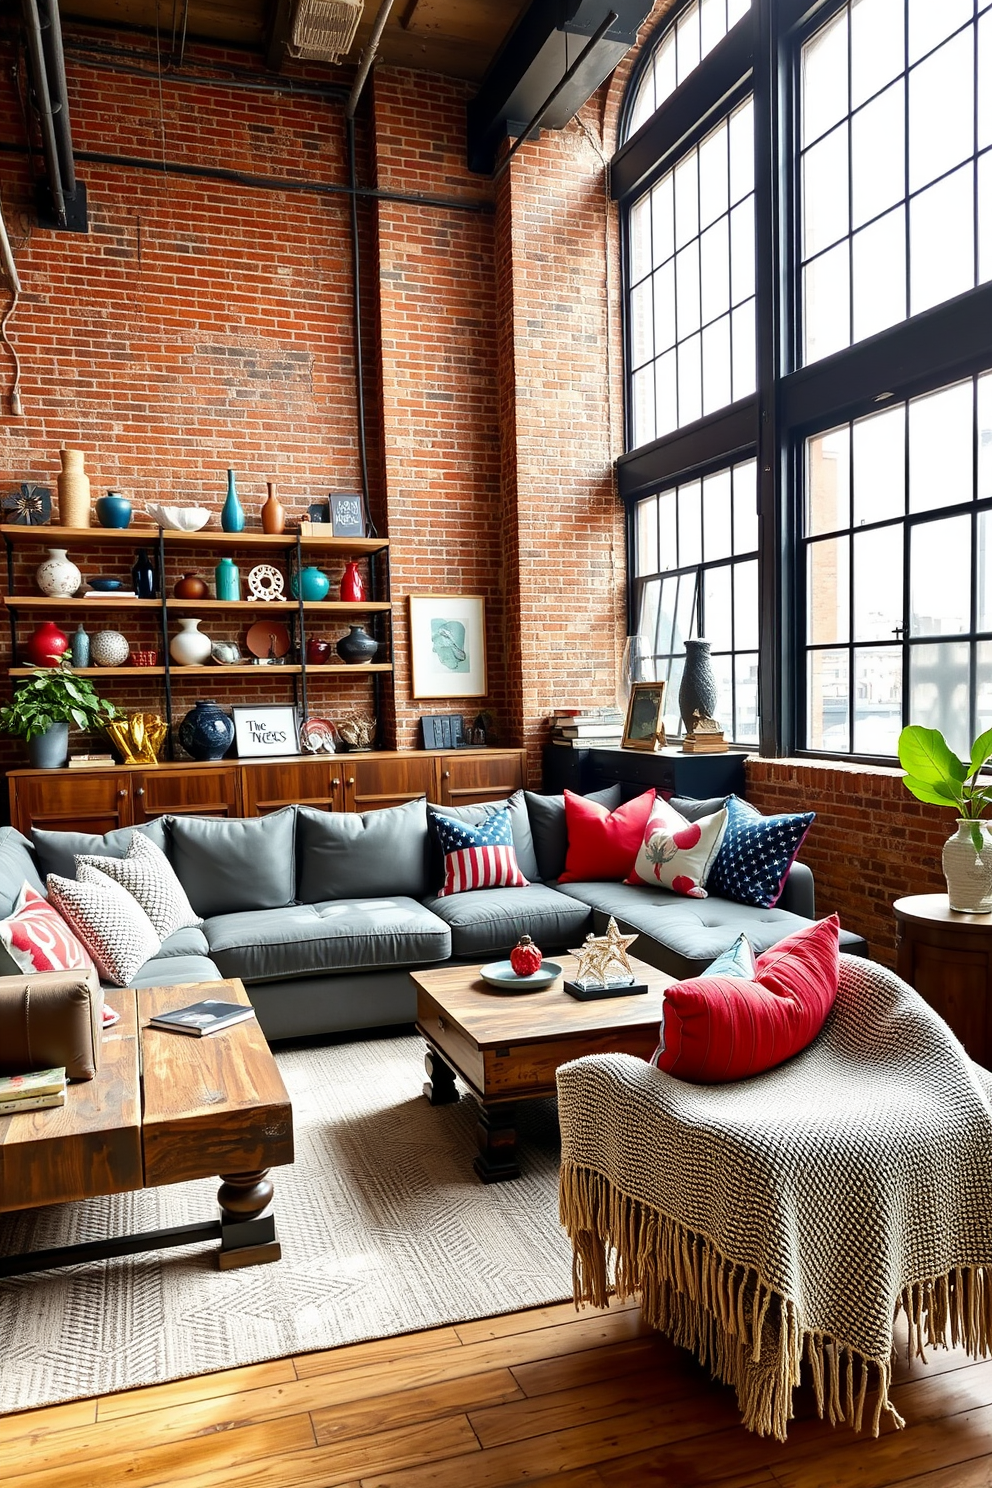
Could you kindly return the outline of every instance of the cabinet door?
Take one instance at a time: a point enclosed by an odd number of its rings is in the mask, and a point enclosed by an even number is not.
[[[41,771],[36,774],[14,777],[11,782],[12,824],[27,836],[32,826],[54,830],[75,830],[100,834],[132,823],[130,781],[127,772],[104,771],[94,772],[81,770]]]
[[[345,810],[360,812],[398,805],[421,796],[431,796],[434,774],[434,761],[432,756],[411,754],[403,757],[380,759],[345,755],[339,756],[338,763],[342,776]]]
[[[267,814],[290,804],[302,804],[316,809],[331,810],[343,809],[340,765],[336,757],[317,757],[307,760],[246,765],[241,769],[245,816],[257,816]]]
[[[486,751],[443,755],[438,758],[439,780],[439,804],[455,806],[469,805],[509,796],[524,784],[523,751],[507,752]]]
[[[218,817],[239,816],[240,812],[239,770],[237,766],[211,765],[180,770],[149,771],[132,776],[132,797],[135,822],[144,822],[165,814],[186,814]]]

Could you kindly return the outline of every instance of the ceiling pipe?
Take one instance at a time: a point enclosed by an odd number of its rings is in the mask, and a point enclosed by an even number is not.
[[[31,75],[37,102],[43,149],[47,171],[54,215],[60,226],[66,226],[67,220],[65,199],[63,189],[44,51],[40,17],[37,0],[22,0],[22,10],[27,33],[28,48],[31,62]]]
[[[56,0],[37,0],[46,65],[46,70],[62,184],[66,195],[72,196],[76,189],[75,169],[68,109],[67,84],[61,26]]]
[[[359,60],[358,71],[345,108],[345,116],[348,120],[354,118],[360,96],[377,53],[380,39],[395,0],[382,0],[370,38]]]

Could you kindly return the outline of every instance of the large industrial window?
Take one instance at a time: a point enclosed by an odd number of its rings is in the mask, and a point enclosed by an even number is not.
[[[658,674],[677,686],[687,635],[710,638],[720,692],[720,721],[739,744],[759,740],[763,750],[892,760],[900,728],[910,720],[941,728],[962,751],[992,715],[992,0],[754,0],[750,6],[691,2],[667,16],[635,67],[611,181],[623,228],[627,451],[618,463],[619,487],[628,509],[630,629],[644,636]]]

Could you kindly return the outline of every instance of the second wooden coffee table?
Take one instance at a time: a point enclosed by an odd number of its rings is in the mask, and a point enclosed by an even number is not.
[[[484,1183],[519,1177],[516,1147],[515,1107],[517,1102],[555,1095],[558,1066],[585,1055],[612,1052],[650,1058],[658,1044],[663,992],[675,979],[630,956],[631,967],[640,981],[648,983],[648,993],[586,1002],[576,1000],[563,990],[561,977],[543,991],[520,994],[503,992],[482,981],[478,966],[452,965],[412,974],[417,987],[417,1026],[430,1046],[425,1060],[429,1079],[423,1091],[432,1104],[446,1104],[458,1098],[453,1079],[459,1075],[481,1105],[477,1131],[479,1153],[473,1167]],[[575,974],[576,960],[573,956],[554,956],[568,977]]]

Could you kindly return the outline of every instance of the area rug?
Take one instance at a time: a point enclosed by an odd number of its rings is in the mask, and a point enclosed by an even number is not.
[[[432,1108],[422,1096],[424,1042],[410,1034],[282,1051],[276,1056],[292,1100],[296,1137],[296,1164],[273,1171],[282,1262],[223,1273],[214,1268],[212,1243],[0,1281],[0,1411],[7,1412],[545,1304],[571,1296],[571,1253],[557,1216],[558,1127],[553,1101],[521,1106],[521,1178],[487,1187],[472,1172],[477,1105],[466,1094],[454,1105]],[[216,1213],[216,1181],[205,1180],[0,1218],[0,1252],[6,1254],[212,1218]]]

